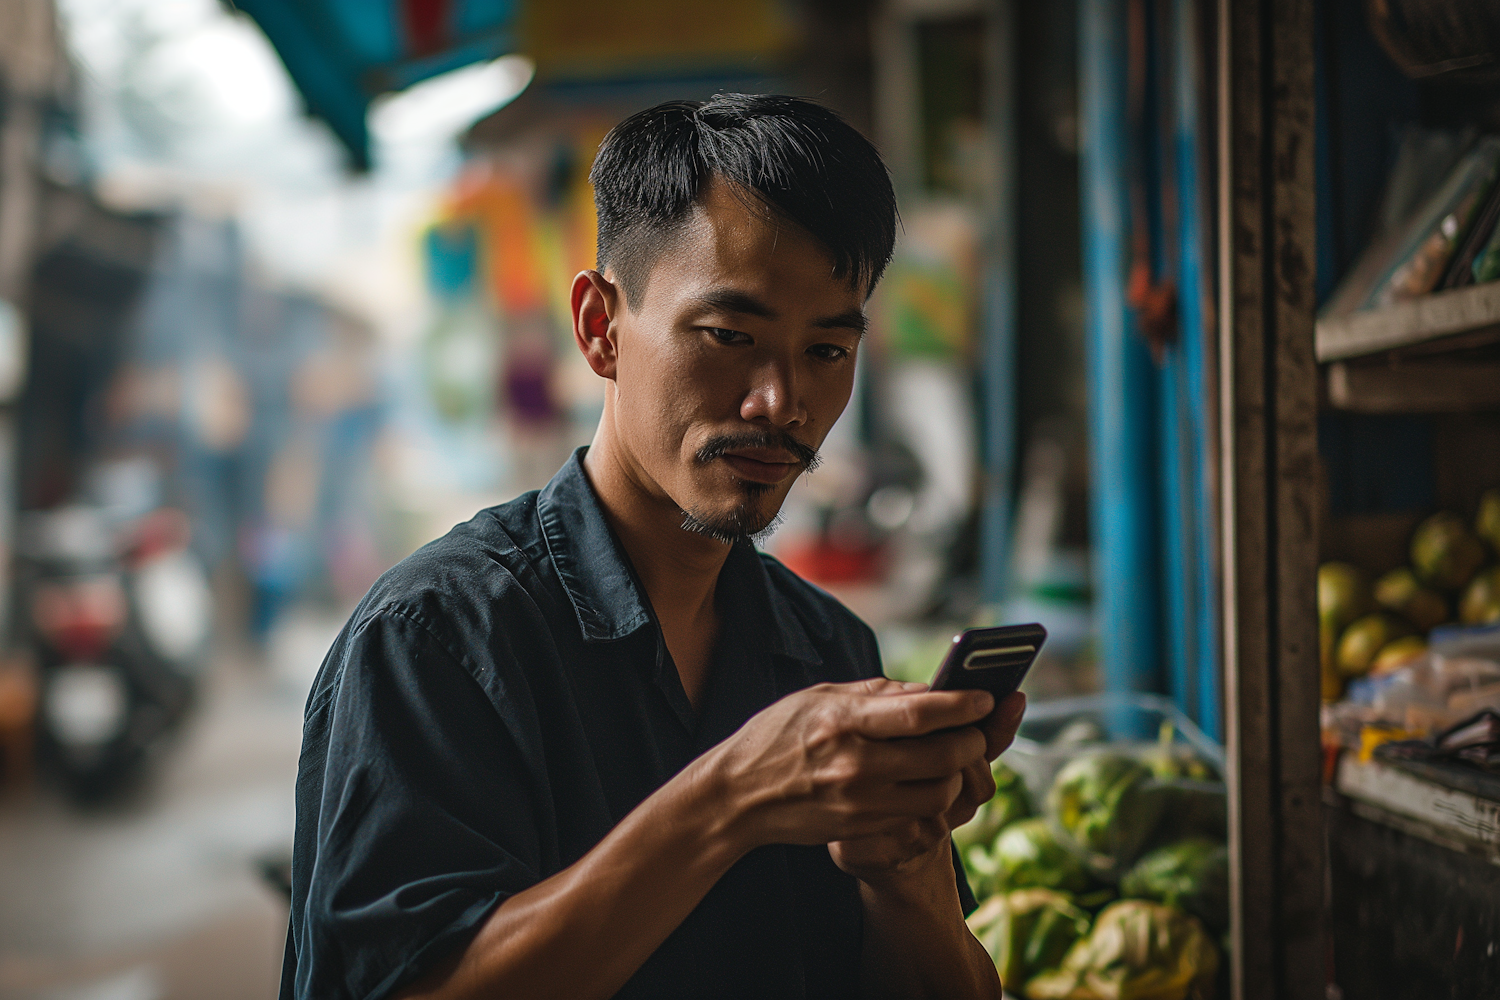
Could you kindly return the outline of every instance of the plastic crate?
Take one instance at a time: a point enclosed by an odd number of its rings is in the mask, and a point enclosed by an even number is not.
[[[1029,704],[1016,740],[1000,759],[1022,776],[1035,800],[1041,802],[1058,771],[1069,761],[1082,754],[1104,750],[1141,754],[1160,746],[1160,735],[1164,723],[1171,723],[1174,745],[1185,745],[1210,764],[1222,779],[1225,772],[1225,750],[1167,699],[1157,695],[1133,693],[1109,693],[1040,701]],[[1093,727],[1100,737],[1096,740],[1058,744],[1055,740],[1071,726]]]

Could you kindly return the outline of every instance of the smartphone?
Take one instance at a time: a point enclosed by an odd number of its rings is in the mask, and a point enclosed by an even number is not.
[[[1048,633],[1041,624],[1028,624],[968,629],[953,638],[953,643],[929,686],[933,691],[977,689],[989,691],[997,702],[1017,690],[1045,642]]]

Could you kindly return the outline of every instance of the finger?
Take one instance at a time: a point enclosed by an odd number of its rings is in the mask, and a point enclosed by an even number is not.
[[[906,693],[906,687],[904,683],[884,677],[875,677],[851,683],[831,686],[837,689],[846,689],[862,695],[879,696],[885,696]]]
[[[943,818],[949,812],[962,789],[962,777],[955,774],[942,778],[900,783],[886,786],[878,790],[867,790],[849,801],[842,810],[840,837],[861,836],[887,831],[897,821],[922,819],[927,820]]]
[[[880,811],[887,817],[902,817],[925,820],[934,820],[945,816],[952,808],[962,792],[964,785],[962,774],[953,774],[943,778],[895,784],[884,798]]]
[[[869,778],[894,783],[942,778],[959,773],[976,765],[987,765],[984,756],[987,744],[984,735],[974,726],[966,726],[956,730],[907,739],[870,741],[861,749],[861,768]]]
[[[866,877],[892,874],[904,863],[923,853],[924,841],[932,839],[931,824],[924,821],[903,819],[890,823],[878,833],[864,835],[829,843],[829,849],[836,863],[850,873]]]
[[[939,730],[970,725],[987,716],[993,710],[993,696],[982,691],[904,693],[899,697],[859,698],[850,707],[853,730],[873,739],[890,739],[919,736]]]
[[[994,797],[997,789],[996,782],[988,761],[982,761],[964,771],[965,783],[964,796],[973,797],[975,808]]]
[[[922,682],[899,682],[885,678],[883,686],[872,692],[878,696],[886,696],[926,692],[930,686]]]
[[[1021,724],[1026,706],[1026,696],[1020,692],[1014,692],[1001,701],[981,726],[986,739],[986,760],[993,761],[1011,745]]]
[[[965,769],[963,776],[964,781],[962,790],[945,816],[950,829],[960,826],[972,819],[981,805],[994,796],[996,786],[987,762],[981,762],[975,766]]]

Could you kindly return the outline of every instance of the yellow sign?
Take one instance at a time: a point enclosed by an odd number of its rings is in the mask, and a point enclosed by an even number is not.
[[[535,61],[540,75],[551,77],[653,76],[666,73],[723,68],[727,65],[761,64],[783,53],[793,36],[783,6],[775,0],[746,0],[707,7],[699,0],[636,0],[627,4],[614,0],[576,0],[568,4],[533,1],[526,4],[520,22],[520,49]]]

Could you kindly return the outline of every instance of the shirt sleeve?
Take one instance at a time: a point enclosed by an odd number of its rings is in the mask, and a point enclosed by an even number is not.
[[[335,680],[310,703],[298,778],[291,931],[282,1000],[379,1000],[417,979],[467,943],[501,901],[539,881],[539,850],[532,797],[520,753],[496,711],[468,671],[417,620],[389,611],[363,623],[336,642],[325,670]]]
[[[962,913],[966,918],[977,909],[978,903],[970,885],[957,848],[950,840],[950,845],[952,852],[952,860],[956,875],[956,880]]]

